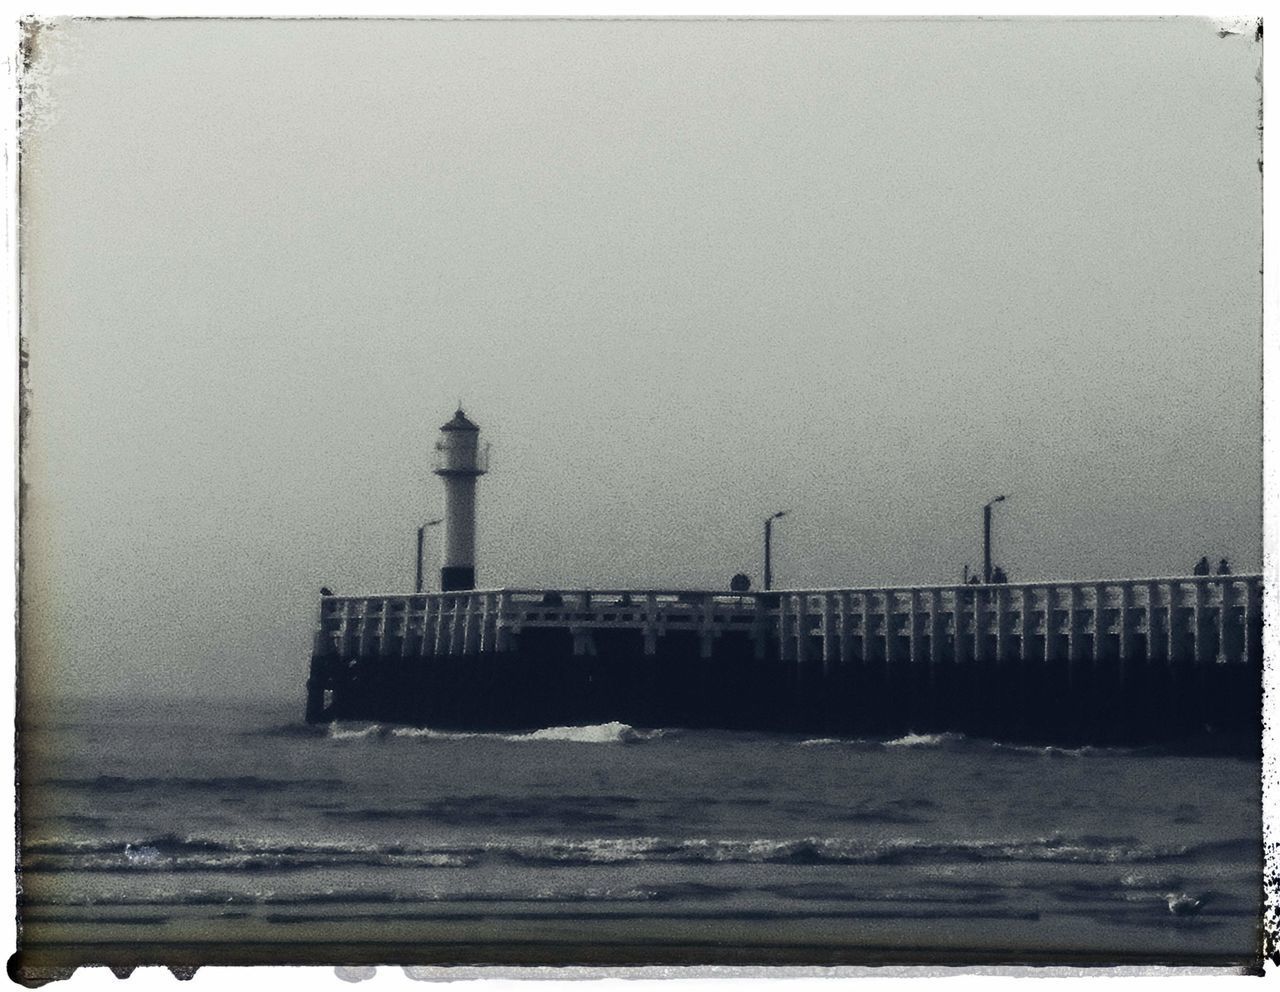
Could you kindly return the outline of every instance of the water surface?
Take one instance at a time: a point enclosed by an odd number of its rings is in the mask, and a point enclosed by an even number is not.
[[[1119,750],[1023,747],[946,735],[869,741],[603,725],[512,734],[465,734],[364,723],[306,727],[299,702],[283,704],[76,704],[30,721],[22,793],[22,914],[24,948],[231,946],[287,955],[289,946],[352,943],[458,947],[461,960],[513,945],[549,947],[551,956],[582,960],[571,948],[596,945],[666,948],[767,948],[816,962],[847,959],[861,949],[944,961],[974,951],[999,959],[1256,961],[1261,907],[1261,825],[1258,761]]]

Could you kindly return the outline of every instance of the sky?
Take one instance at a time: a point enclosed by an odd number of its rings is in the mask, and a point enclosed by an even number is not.
[[[28,689],[50,694],[301,694],[320,585],[345,593],[410,592],[417,525],[441,513],[442,486],[429,470],[437,429],[461,403],[492,446],[491,472],[480,481],[477,572],[482,587],[724,588],[739,570],[761,583],[763,518],[786,509],[774,532],[775,585],[792,588],[953,582],[981,561],[981,505],[996,495],[994,559],[1017,581],[1187,574],[1199,556],[1228,557],[1238,572],[1262,567],[1260,43],[1204,20],[810,20],[794,21],[59,21],[39,30],[25,92],[21,171],[22,330],[29,361],[21,510],[23,673]]]

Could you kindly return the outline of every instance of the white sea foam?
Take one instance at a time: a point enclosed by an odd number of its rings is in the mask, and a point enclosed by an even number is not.
[[[328,736],[334,740],[363,739],[382,732],[383,728],[377,723],[358,729],[350,729],[341,727],[335,723],[330,725],[328,729]]]
[[[479,845],[382,843],[254,837],[225,838],[157,836],[136,844],[105,841],[91,851],[73,843],[47,841],[26,857],[28,870],[113,872],[145,870],[221,872],[276,871],[323,867],[435,868],[456,869],[496,861],[549,866],[639,863],[856,864],[930,864],[939,868],[972,861],[1117,865],[1133,866],[1119,884],[1145,898],[1177,889],[1184,883],[1159,862],[1205,855],[1202,848],[1144,843],[1133,837],[1054,834],[1034,837],[987,837],[945,841],[910,835],[875,839],[857,836],[725,837],[636,836],[550,839],[526,836],[496,839]]]
[[[1012,755],[1023,755],[1056,758],[1078,758],[1096,755],[1122,755],[1133,751],[1120,748],[1103,748],[1087,745],[1075,748],[1051,745],[1008,743],[980,738],[970,738],[961,732],[928,733],[911,733],[885,741],[862,738],[840,738],[826,737],[806,739],[796,742],[799,746],[810,747],[840,746],[862,748],[962,748],[980,750],[986,749]]]
[[[131,843],[125,843],[124,854],[129,863],[147,865],[156,863],[162,859],[160,853],[155,847],[144,845],[135,848]]]
[[[627,724],[614,721],[606,724],[578,726],[564,726],[545,728],[527,734],[505,735],[503,739],[511,741],[560,741],[582,743],[623,743],[650,739],[662,735],[662,730],[646,731],[639,731]]]
[[[648,740],[663,736],[664,730],[638,730],[627,724],[614,721],[596,725],[550,727],[524,733],[511,734],[444,731],[427,728],[397,728],[391,732],[393,736],[401,738],[417,738],[437,740],[457,740],[481,738],[517,743],[530,742],[621,743],[628,743]],[[348,733],[346,737],[365,736],[368,730],[357,733]]]
[[[459,740],[487,736],[479,733],[446,731],[435,730],[428,728],[402,727],[393,729],[392,736],[406,738],[421,738],[447,740]]]
[[[939,747],[963,740],[963,735],[951,733],[921,734],[910,733],[901,737],[885,742],[885,747]]]

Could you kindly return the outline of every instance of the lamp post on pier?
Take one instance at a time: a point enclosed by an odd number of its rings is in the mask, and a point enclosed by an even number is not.
[[[436,519],[427,522],[417,528],[417,547],[415,581],[415,594],[421,593],[423,589],[423,579],[424,571],[423,566],[425,534],[426,529],[440,524],[443,519]]]
[[[772,589],[771,552],[771,534],[773,521],[786,515],[786,511],[779,511],[766,518],[764,525],[764,588],[767,591]]]
[[[1000,495],[986,503],[983,508],[983,580],[984,584],[990,584],[992,580],[991,542],[991,532],[992,510],[993,505],[1006,499],[1007,495]]]

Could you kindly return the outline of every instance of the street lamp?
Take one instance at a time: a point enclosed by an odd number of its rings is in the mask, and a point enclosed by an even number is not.
[[[425,530],[430,527],[436,526],[442,522],[442,517],[425,523],[417,528],[417,547],[415,581],[415,594],[423,592],[423,561]]]
[[[992,578],[991,543],[991,534],[992,506],[996,503],[1003,501],[1008,497],[1005,495],[1000,495],[986,503],[983,508],[983,582],[990,585]]]
[[[764,588],[767,592],[772,586],[771,555],[771,534],[773,521],[786,515],[786,511],[779,511],[766,518],[764,525],[764,546],[765,550],[764,561]]]

